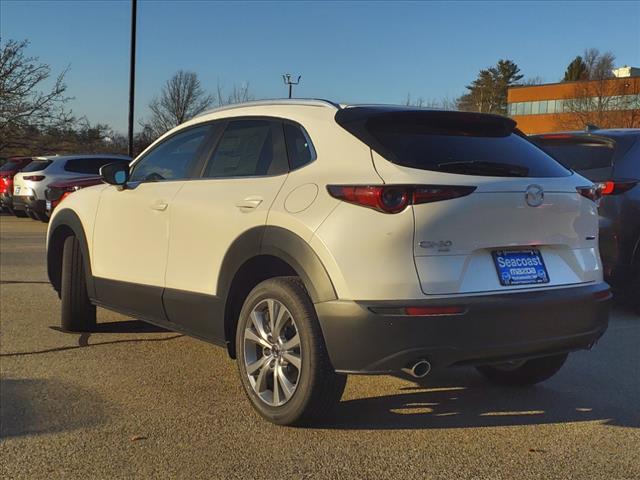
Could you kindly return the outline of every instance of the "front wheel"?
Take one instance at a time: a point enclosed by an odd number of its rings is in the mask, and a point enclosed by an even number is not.
[[[346,383],[346,376],[335,373],[328,356],[314,307],[301,281],[296,277],[279,277],[264,281],[254,288],[245,300],[238,323],[236,338],[237,362],[241,379],[247,396],[258,413],[270,422],[282,425],[294,425],[310,424],[322,420],[339,401]]]
[[[77,332],[86,332],[94,330],[96,325],[96,307],[90,302],[87,292],[85,276],[84,261],[79,241],[75,236],[70,236],[65,239],[63,250],[60,298],[61,296],[61,327],[64,331]]]
[[[501,364],[478,366],[477,369],[482,375],[492,382],[500,385],[513,386],[526,386],[536,384],[544,381],[550,378],[557,373],[564,364],[569,354],[561,354],[559,355],[550,356],[523,361],[519,361],[509,362]]]

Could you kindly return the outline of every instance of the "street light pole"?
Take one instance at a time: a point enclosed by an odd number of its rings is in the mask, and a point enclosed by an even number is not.
[[[296,81],[293,81],[292,78],[291,74],[287,73],[282,75],[284,83],[288,86],[288,98],[292,98],[292,89],[293,85],[298,85],[300,82],[301,77],[300,75],[298,76]]]
[[[130,67],[129,90],[129,102],[128,125],[128,155],[133,158],[133,133],[134,111],[135,76],[135,62],[136,40],[136,24],[137,4],[137,0],[131,0],[131,32],[130,55]]]

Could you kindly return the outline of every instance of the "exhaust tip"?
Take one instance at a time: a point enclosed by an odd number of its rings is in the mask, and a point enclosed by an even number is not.
[[[416,378],[422,378],[429,374],[431,370],[431,365],[426,359],[421,359],[414,364],[406,368],[402,369],[402,371]]]

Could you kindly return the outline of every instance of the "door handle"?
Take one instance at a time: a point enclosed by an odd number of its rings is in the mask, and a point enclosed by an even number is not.
[[[151,205],[150,208],[157,211],[164,211],[167,209],[168,205],[169,204],[160,201]]]
[[[237,203],[236,206],[242,211],[246,212],[254,209],[258,207],[262,202],[262,198],[256,197],[248,197],[243,200]]]

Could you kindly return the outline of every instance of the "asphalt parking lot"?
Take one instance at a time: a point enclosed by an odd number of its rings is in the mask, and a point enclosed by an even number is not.
[[[640,479],[640,318],[631,312],[616,307],[608,333],[592,351],[573,354],[561,372],[543,385],[521,390],[489,386],[471,367],[437,372],[418,383],[403,377],[350,377],[339,410],[325,427],[300,429],[272,426],[254,414],[240,387],[235,365],[221,348],[99,309],[99,329],[91,334],[66,334],[57,330],[59,307],[57,296],[47,282],[44,250],[46,225],[31,220],[2,216],[0,220],[0,411],[0,477],[5,478],[251,478],[259,479],[354,478],[486,479],[573,478]]]

